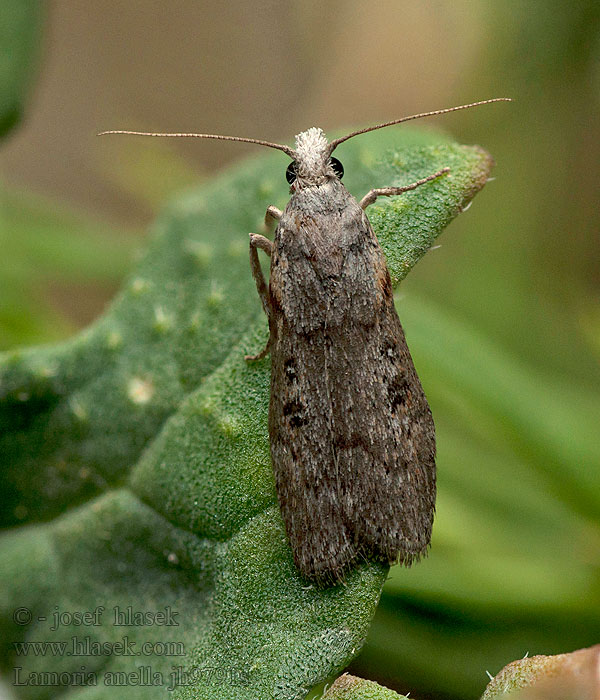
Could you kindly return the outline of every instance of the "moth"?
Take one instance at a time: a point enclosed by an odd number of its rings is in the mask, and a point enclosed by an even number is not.
[[[268,318],[270,335],[265,349],[246,360],[255,361],[271,354],[271,383],[269,417],[270,452],[279,503],[295,562],[303,576],[321,586],[338,584],[358,561],[365,559],[410,565],[426,553],[430,542],[436,501],[435,430],[432,415],[416,372],[394,304],[392,285],[385,258],[364,210],[381,196],[396,196],[447,174],[447,167],[403,187],[373,188],[358,202],[342,184],[343,166],[331,153],[343,142],[362,133],[410,120],[507,99],[498,98],[406,117],[356,131],[329,142],[321,129],[312,127],[296,136],[295,148],[260,140],[207,134],[145,134],[155,136],[187,136],[248,142],[284,151],[292,160],[286,171],[291,197],[283,212],[269,205],[264,219],[276,222],[273,241],[260,234],[250,233],[250,265],[262,306]],[[267,284],[259,260],[258,249],[270,256],[270,276]],[[143,132],[114,131],[105,133],[139,134]]]

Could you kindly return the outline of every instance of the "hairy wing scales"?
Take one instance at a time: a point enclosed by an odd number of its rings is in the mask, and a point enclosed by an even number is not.
[[[340,495],[331,419],[330,401],[327,396],[328,387],[327,368],[323,361],[326,356],[320,352],[306,352],[304,345],[299,348],[294,334],[283,336],[272,356],[272,393],[269,422],[271,442],[271,454],[280,506],[296,564],[305,576],[323,583],[334,583],[357,556],[351,531],[344,519],[344,513],[340,506]]]

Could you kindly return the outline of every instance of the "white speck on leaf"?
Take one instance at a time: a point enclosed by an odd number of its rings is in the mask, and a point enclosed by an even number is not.
[[[131,401],[136,404],[145,404],[149,402],[154,393],[154,387],[152,381],[143,379],[139,377],[134,377],[128,382],[127,393]]]

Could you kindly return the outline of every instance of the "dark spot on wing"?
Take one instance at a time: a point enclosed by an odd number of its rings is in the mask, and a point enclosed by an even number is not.
[[[306,423],[306,419],[303,417],[304,407],[302,403],[296,399],[294,399],[284,404],[283,411],[284,416],[288,417],[288,421],[291,427],[300,427]]]
[[[298,415],[294,415],[289,419],[289,423],[291,427],[297,428],[302,426],[306,424],[306,419]]]
[[[397,374],[388,385],[388,396],[392,413],[400,406],[406,402],[408,395],[410,391],[407,379],[405,375]]]
[[[297,377],[295,361],[292,357],[284,362],[284,372],[286,377],[289,382],[294,383],[297,381]]]

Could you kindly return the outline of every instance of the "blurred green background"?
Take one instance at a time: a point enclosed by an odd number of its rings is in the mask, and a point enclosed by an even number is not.
[[[0,349],[63,339],[99,315],[143,244],[144,229],[172,193],[194,184],[254,150],[241,144],[98,139],[94,133],[112,127],[223,133],[284,141],[313,123],[330,130],[498,96],[511,96],[515,102],[439,117],[434,123],[464,143],[479,143],[497,159],[496,178],[403,283],[399,296],[401,317],[438,426],[439,499],[431,556],[411,570],[393,569],[366,645],[350,670],[418,698],[465,699],[479,696],[490,673],[524,654],[565,652],[600,641],[600,450],[598,432],[600,409],[600,214],[596,173],[600,155],[600,4],[596,1],[496,2],[492,0],[345,2],[232,2],[218,4],[188,0],[127,4],[107,0],[67,3],[4,0],[0,20]]]

